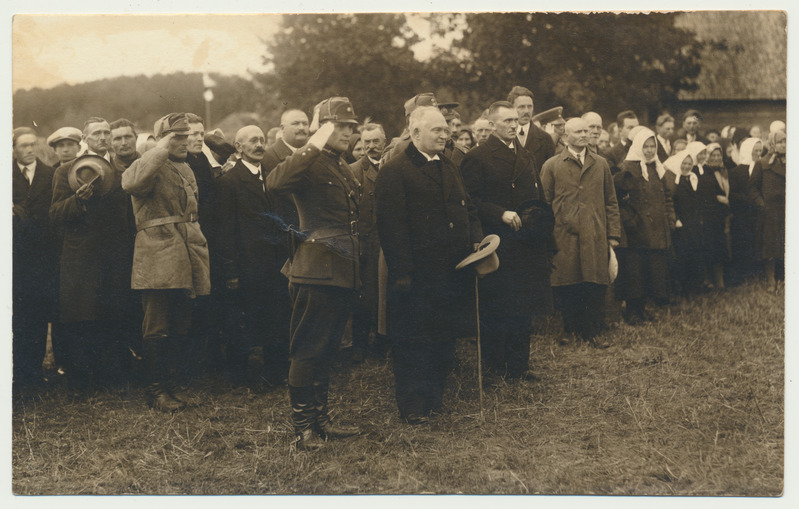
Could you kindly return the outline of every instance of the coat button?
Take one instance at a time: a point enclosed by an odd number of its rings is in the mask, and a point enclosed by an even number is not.
[[[465,200],[461,200],[461,205],[464,206],[465,206]]]
[[[581,185],[577,187],[579,188],[577,189],[583,189],[583,186]]]
[[[512,183],[512,188],[515,188],[515,183]]]
[[[449,229],[453,229],[454,227],[454,225],[451,221],[449,224]]]

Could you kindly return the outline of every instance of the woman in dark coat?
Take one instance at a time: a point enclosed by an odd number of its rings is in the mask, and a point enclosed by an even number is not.
[[[740,283],[747,277],[755,273],[757,264],[760,258],[757,247],[759,243],[758,225],[759,221],[759,213],[750,193],[750,180],[756,166],[759,166],[759,157],[762,150],[762,141],[755,138],[749,138],[742,141],[739,153],[739,165],[729,172],[730,188],[729,202],[732,215],[730,228],[731,240],[731,262],[728,272],[728,279],[736,283]]]
[[[700,187],[703,191],[703,208],[706,219],[707,250],[706,259],[708,267],[711,271],[715,288],[719,289],[724,288],[724,265],[729,259],[729,185],[728,170],[724,167],[722,146],[717,143],[712,143],[707,146],[707,159],[704,165],[704,180],[700,175]]]
[[[657,158],[657,143],[654,132],[644,128],[634,138],[629,151],[619,171],[614,177],[623,229],[620,247],[623,253],[617,289],[621,292],[619,296],[626,300],[625,320],[632,325],[654,318],[645,309],[646,299],[650,298],[658,304],[668,303],[669,297],[668,272],[669,251],[671,247],[671,235],[675,222],[671,192],[665,180],[666,170]]]
[[[777,262],[784,262],[785,240],[785,206],[786,176],[786,132],[778,131],[769,135],[769,149],[771,153],[762,159],[759,166],[754,168],[750,184],[755,206],[762,210],[761,257],[765,262],[765,268],[768,286],[771,291],[776,290],[775,269]]]
[[[684,296],[700,288],[705,277],[705,261],[704,220],[699,188],[699,175],[692,170],[696,168],[694,156],[689,150],[684,150],[662,163],[670,172],[666,178],[672,194],[675,214],[675,229],[672,235],[675,256],[672,264],[671,275],[679,285],[680,290]]]

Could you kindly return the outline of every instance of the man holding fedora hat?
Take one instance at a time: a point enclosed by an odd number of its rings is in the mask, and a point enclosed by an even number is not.
[[[50,218],[64,232],[60,255],[59,308],[60,315],[58,348],[65,358],[59,359],[66,371],[69,383],[77,390],[90,390],[96,384],[123,382],[130,360],[128,336],[131,325],[131,301],[133,297],[129,283],[132,258],[132,214],[129,196],[121,189],[121,173],[125,169],[106,160],[109,125],[105,120],[94,117],[85,123],[84,136],[96,150],[94,154],[86,153],[57,169],[54,176]]]
[[[500,266],[496,272],[485,277],[480,286],[480,294],[484,365],[491,374],[513,378],[529,378],[528,365],[532,316],[552,314],[553,309],[550,279],[551,258],[554,245],[552,234],[554,219],[547,221],[545,216],[521,215],[527,204],[540,210],[551,209],[546,202],[537,167],[528,152],[522,148],[517,137],[518,113],[510,102],[498,101],[489,106],[489,115],[494,131],[486,143],[469,152],[460,168],[468,191],[475,204],[485,233],[499,235],[502,241],[498,250]]]
[[[457,167],[443,153],[450,134],[444,116],[436,106],[422,106],[414,109],[409,118],[409,142],[402,151],[393,156],[378,173],[375,190],[377,230],[388,268],[388,334],[392,343],[396,396],[400,417],[412,424],[425,424],[432,413],[441,411],[445,382],[452,356],[455,338],[474,335],[473,271],[456,271],[456,266],[483,238],[480,222]]]
[[[351,103],[346,97],[330,97],[317,105],[311,127],[320,126],[305,145],[276,166],[266,177],[266,190],[279,196],[292,197],[301,219],[283,273],[289,280],[289,292],[293,308],[290,325],[289,368],[289,391],[297,449],[314,450],[324,446],[322,439],[340,438],[358,434],[358,427],[333,424],[328,411],[328,401],[330,370],[360,286],[358,225],[359,183],[342,156],[358,123]]]
[[[158,144],[132,164],[122,175],[122,188],[131,195],[137,230],[130,284],[133,289],[141,290],[144,315],[143,326],[143,352],[149,375],[148,393],[152,407],[169,413],[185,407],[185,402],[175,396],[170,367],[170,347],[174,344],[184,344],[191,324],[192,299],[199,295],[208,295],[210,290],[209,257],[207,243],[198,223],[198,189],[194,174],[187,164],[189,124],[185,113],[172,113],[157,120],[153,128]]]

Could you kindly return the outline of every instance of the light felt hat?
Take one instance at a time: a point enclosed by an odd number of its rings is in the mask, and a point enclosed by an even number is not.
[[[480,275],[486,275],[496,271],[499,267],[499,260],[496,251],[500,243],[500,236],[493,234],[486,236],[480,243],[475,251],[458,263],[455,268],[459,270],[475,263],[474,270]]]

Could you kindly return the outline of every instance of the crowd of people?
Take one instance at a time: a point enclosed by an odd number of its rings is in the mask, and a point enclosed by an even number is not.
[[[225,370],[234,383],[288,387],[297,448],[315,450],[326,440],[358,434],[358,428],[332,421],[328,408],[330,374],[350,322],[352,362],[372,355],[392,359],[399,416],[409,424],[424,424],[442,411],[445,381],[456,360],[455,339],[478,335],[476,315],[479,311],[483,369],[488,377],[531,380],[530,343],[536,316],[559,314],[564,324],[559,343],[584,342],[597,349],[606,347],[602,332],[611,327],[604,308],[612,293],[630,326],[657,319],[654,310],[678,298],[739,283],[764,271],[769,289],[776,289],[784,260],[786,124],[774,121],[765,141],[754,128],[730,127],[702,134],[700,112],[685,111],[679,131],[671,114],[659,115],[652,129],[640,125],[634,111],[622,111],[608,127],[595,111],[564,120],[561,107],[535,114],[533,92],[516,85],[504,100],[494,101],[470,127],[464,127],[455,103],[438,104],[433,93],[420,93],[405,102],[406,128],[389,142],[380,123],[360,122],[349,99],[335,96],[318,103],[311,116],[296,108],[283,112],[279,126],[265,133],[256,125],[243,126],[229,141],[220,130],[207,132],[202,118],[192,113],[171,113],[157,120],[151,133],[140,133],[131,121],[91,117],[80,128],[62,127],[46,138],[59,161],[52,168],[35,156],[39,133],[25,126],[13,130],[13,381],[15,391],[37,390],[49,331],[57,365],[77,394],[128,380],[133,363],[144,367],[146,391],[151,407],[168,413],[186,408],[181,382],[208,370]]]

